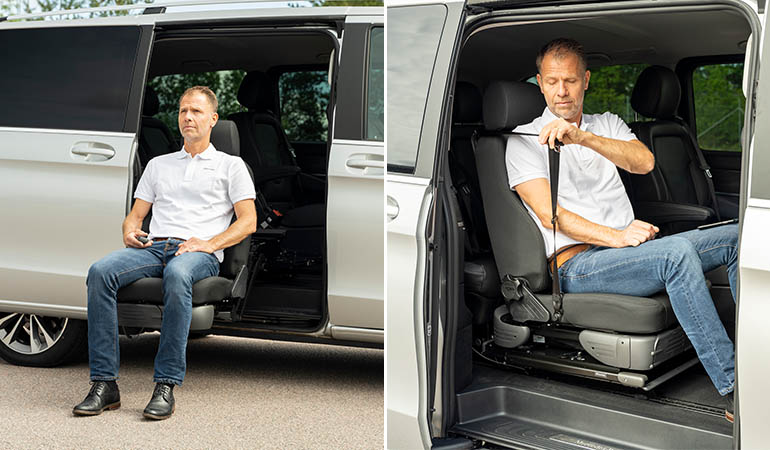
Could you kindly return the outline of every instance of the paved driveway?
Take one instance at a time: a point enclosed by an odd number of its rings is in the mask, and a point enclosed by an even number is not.
[[[181,448],[360,449],[381,449],[383,445],[383,352],[378,350],[214,336],[191,340],[188,346],[188,372],[183,386],[174,390],[177,403],[175,415],[164,421],[147,421],[140,416],[152,392],[152,366],[159,335],[155,333],[121,340],[121,408],[95,417],[73,417],[71,410],[88,392],[88,368],[86,362],[52,369],[16,367],[0,361],[0,448]]]

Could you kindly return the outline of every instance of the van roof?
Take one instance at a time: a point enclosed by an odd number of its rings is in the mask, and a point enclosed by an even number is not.
[[[284,3],[283,1],[267,0],[248,1],[238,0],[185,0],[180,2],[168,3],[140,3],[132,5],[126,5],[56,11],[0,17],[0,29],[95,25],[140,25],[184,22],[188,21],[242,19],[247,18],[278,18],[339,19],[351,16],[383,16],[383,8],[356,6],[300,7],[284,6],[274,7],[274,3]],[[128,13],[140,10],[140,13],[104,17],[105,13]],[[193,6],[197,10],[189,10]]]

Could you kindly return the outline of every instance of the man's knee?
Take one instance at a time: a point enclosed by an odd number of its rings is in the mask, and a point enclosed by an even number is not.
[[[191,272],[181,265],[169,265],[164,269],[163,276],[163,285],[166,286],[178,289],[191,288],[193,276]]]
[[[91,265],[88,271],[86,282],[87,285],[90,285],[95,282],[106,282],[112,274],[112,270],[109,263],[106,260],[106,258],[102,258],[96,262]]]
[[[687,260],[697,261],[699,259],[697,250],[692,242],[685,238],[677,236],[671,236],[666,241],[666,245],[664,248],[666,258],[671,262],[677,264]]]

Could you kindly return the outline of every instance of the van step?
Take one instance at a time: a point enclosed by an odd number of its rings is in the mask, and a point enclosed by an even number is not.
[[[647,400],[520,374],[474,364],[474,382],[457,396],[458,422],[449,430],[457,434],[491,443],[519,448],[592,449],[626,449],[680,448],[717,449],[732,448],[732,425],[712,412],[699,411]]]

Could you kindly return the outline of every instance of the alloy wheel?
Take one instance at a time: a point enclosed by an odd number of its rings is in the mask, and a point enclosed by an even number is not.
[[[0,313],[0,343],[15,352],[25,355],[33,355],[42,353],[53,347],[61,337],[68,324],[68,319],[43,316],[34,314],[12,313]]]

